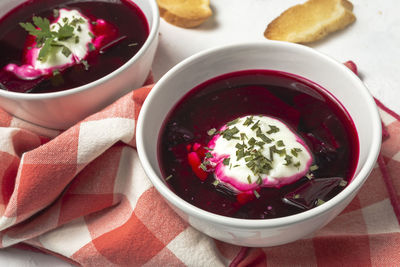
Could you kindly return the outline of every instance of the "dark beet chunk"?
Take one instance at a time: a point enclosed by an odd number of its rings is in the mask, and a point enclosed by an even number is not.
[[[306,210],[310,209],[316,206],[322,201],[327,201],[329,196],[333,190],[345,182],[343,178],[337,177],[330,178],[321,178],[313,179],[304,184],[295,190],[287,194],[282,200],[286,203],[300,208]]]

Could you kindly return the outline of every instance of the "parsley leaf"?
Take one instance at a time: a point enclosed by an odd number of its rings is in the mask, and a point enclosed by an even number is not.
[[[64,24],[64,25],[60,27],[57,33],[57,36],[58,40],[63,41],[61,40],[66,40],[74,36],[73,32],[75,28],[67,24]]]
[[[19,23],[19,25],[27,31],[31,35],[37,36],[39,34],[40,30],[37,30],[33,24],[31,23]]]
[[[53,40],[52,38],[47,38],[39,53],[38,58],[41,61],[46,61],[47,57],[48,56],[50,51],[52,47],[51,44]]]
[[[40,30],[43,34],[51,34],[50,31],[50,23],[48,19],[47,18],[43,18],[35,16],[32,19],[34,23]]]
[[[25,23],[19,23],[19,25],[27,31],[31,35],[35,36],[36,46],[37,48],[41,48],[37,59],[43,62],[47,60],[50,54],[55,51],[59,51],[58,49],[62,48],[61,52],[64,56],[69,57],[72,53],[70,49],[62,43],[58,43],[58,41],[64,41],[69,39],[74,38],[75,43],[79,43],[79,37],[74,34],[75,27],[80,27],[78,24],[86,22],[83,18],[75,19],[70,22],[68,18],[63,18],[62,23],[58,23],[59,28],[56,32],[54,25],[50,28],[50,21],[46,18],[39,17],[34,15],[32,19],[33,24],[29,22]],[[81,62],[85,67],[87,70],[89,66],[87,62],[81,61]],[[58,10],[54,10],[54,16],[59,16]],[[93,51],[94,46],[88,50]],[[92,34],[91,32],[88,33]]]
[[[226,158],[223,160],[223,164],[226,166],[229,165],[230,159],[231,158]]]

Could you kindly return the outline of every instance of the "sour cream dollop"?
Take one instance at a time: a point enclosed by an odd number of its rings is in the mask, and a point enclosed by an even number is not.
[[[261,187],[280,187],[294,182],[308,173],[313,160],[311,152],[303,140],[284,123],[276,118],[256,115],[258,116],[247,116],[241,117],[223,126],[214,136],[209,143],[210,153],[207,161],[213,166],[215,178],[229,187],[236,191],[244,192]]]
[[[15,64],[9,64],[5,66],[5,70],[12,72],[21,79],[30,80],[36,79],[42,76],[52,74],[56,71],[61,71],[74,65],[82,63],[91,51],[100,48],[105,42],[115,37],[115,32],[103,19],[98,19],[92,23],[98,26],[93,26],[90,20],[77,10],[70,10],[63,8],[59,10],[59,15],[54,22],[50,24],[50,31],[54,32],[58,32],[61,27],[67,24],[74,28],[72,37],[60,40],[55,37],[54,42],[60,45],[52,47],[51,51],[44,61],[39,59],[39,53],[43,47],[37,47],[37,42],[32,38],[28,40],[24,53],[25,56],[23,65],[19,66]],[[100,35],[95,33],[95,27],[101,27],[105,28],[105,26],[112,30],[104,31]]]

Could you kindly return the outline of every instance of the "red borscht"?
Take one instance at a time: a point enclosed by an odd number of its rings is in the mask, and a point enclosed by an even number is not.
[[[143,13],[135,4],[127,0],[30,0],[20,5],[8,13],[0,19],[0,77],[1,89],[24,93],[43,93],[60,91],[81,86],[101,78],[119,68],[137,53],[147,39],[149,32],[149,26]],[[82,46],[78,47],[81,42]]]
[[[299,213],[322,204],[338,194],[351,181],[357,165],[359,150],[358,136],[351,118],[341,104],[324,89],[309,80],[292,74],[271,70],[247,70],[222,75],[200,84],[180,99],[167,116],[162,127],[158,142],[158,158],[161,171],[171,189],[184,200],[204,210],[217,214],[235,218],[254,219],[263,219],[283,217]],[[229,183],[229,179],[220,178],[218,166],[214,163],[219,160],[221,166],[234,173],[239,161],[248,167],[255,178],[239,177],[248,182],[236,187]],[[268,177],[274,170],[274,159],[283,159],[281,166],[301,169],[300,165],[306,168],[298,177],[279,184],[271,182]],[[285,147],[289,143],[277,134],[280,130],[276,125],[267,125],[274,120],[288,128],[286,132],[291,132],[303,146],[298,148]],[[236,152],[228,156],[229,144],[224,155],[218,159],[215,151],[218,145],[215,140],[219,138],[237,142],[231,146]],[[308,155],[308,163],[301,165],[298,158],[302,150]],[[260,125],[263,115],[269,118],[265,131]],[[257,140],[248,135],[253,130]],[[234,157],[238,161],[232,165]],[[248,131],[246,135],[241,129]]]

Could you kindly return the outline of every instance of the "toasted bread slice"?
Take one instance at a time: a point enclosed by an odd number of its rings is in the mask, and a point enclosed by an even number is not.
[[[269,39],[300,43],[306,43],[315,41],[321,39],[329,33],[345,28],[348,25],[355,21],[355,15],[352,13],[353,7],[352,3],[346,0],[309,0],[303,4],[297,5],[290,8],[285,11],[278,17],[270,23],[264,33],[264,36]]]
[[[180,27],[189,28],[195,27],[199,25],[212,15],[212,11],[210,7],[210,3],[209,0],[157,0],[160,12],[161,17],[168,22],[172,24]]]

